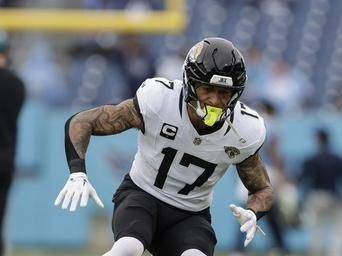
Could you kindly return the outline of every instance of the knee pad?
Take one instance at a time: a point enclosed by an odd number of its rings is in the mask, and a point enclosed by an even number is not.
[[[208,256],[205,254],[201,251],[197,249],[189,249],[185,251],[180,255],[183,256]]]
[[[142,255],[144,251],[144,245],[138,239],[131,237],[122,237],[114,243],[112,249],[103,255],[101,256],[142,256]]]

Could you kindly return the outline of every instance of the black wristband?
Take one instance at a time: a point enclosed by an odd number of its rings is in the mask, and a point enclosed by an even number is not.
[[[83,159],[74,159],[69,162],[70,173],[81,172],[86,173],[85,162],[85,160]]]
[[[253,209],[249,208],[246,209],[251,210],[256,216],[258,221],[260,219],[265,215],[266,215],[267,212],[258,212],[256,213]]]

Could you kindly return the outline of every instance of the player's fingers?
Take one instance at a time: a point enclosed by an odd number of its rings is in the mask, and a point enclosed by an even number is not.
[[[62,189],[58,195],[54,203],[54,205],[59,205],[67,192],[67,191],[66,189]]]
[[[82,196],[80,204],[81,207],[86,207],[88,202],[89,196],[88,191],[84,190],[83,189]]]
[[[256,229],[254,226],[252,229],[251,227],[251,229],[247,231],[246,238],[250,240],[252,240],[254,237]]]
[[[69,204],[74,192],[68,191],[65,196],[62,204],[62,209],[67,209],[69,205]]]
[[[95,190],[92,190],[91,193],[91,195],[94,200],[99,207],[104,208],[104,205],[98,196]]]
[[[235,216],[237,216],[241,214],[241,207],[239,207],[233,204],[230,204],[230,208]]]
[[[242,232],[245,232],[251,229],[254,225],[253,221],[251,220],[250,220],[246,222],[240,227],[240,231]]]
[[[252,240],[251,239],[247,239],[247,237],[244,242],[244,247],[247,247]]]
[[[229,207],[232,209],[238,207],[234,204],[230,204]]]
[[[251,228],[251,229],[247,231],[246,238],[244,244],[245,247],[247,247],[249,243],[253,240],[255,233],[255,228]]]
[[[81,193],[81,191],[76,191],[72,197],[71,202],[70,211],[72,212],[76,210],[80,197]]]

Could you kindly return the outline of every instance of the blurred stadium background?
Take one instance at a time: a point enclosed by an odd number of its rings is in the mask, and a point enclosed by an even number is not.
[[[128,171],[136,149],[136,131],[131,131],[109,138],[94,138],[89,149],[87,163],[90,179],[105,204],[105,209],[99,209],[92,203],[86,208],[71,214],[52,205],[68,174],[64,153],[64,122],[72,114],[83,109],[106,103],[114,103],[133,95],[136,89],[145,78],[155,76],[165,76],[170,79],[181,79],[183,58],[190,46],[204,37],[213,36],[222,36],[234,42],[246,57],[249,82],[243,101],[257,108],[259,100],[268,100],[278,109],[277,119],[281,155],[285,163],[285,172],[296,184],[301,172],[304,159],[315,151],[314,131],[318,127],[324,127],[331,135],[332,148],[337,154],[342,155],[342,20],[342,1],[337,0],[101,0],[0,0],[0,44],[8,44],[11,66],[25,81],[28,97],[21,115],[16,178],[12,190],[7,212],[5,236],[9,249],[8,255],[94,255],[107,250],[112,243],[111,226],[112,203],[111,198],[123,175]],[[238,234],[238,226],[228,208],[228,203],[239,202],[235,191],[236,174],[231,169],[216,188],[212,210],[214,227],[217,233],[219,255],[233,255]],[[308,255],[311,231],[305,223],[306,216],[300,215],[300,223],[284,229],[285,238],[292,255]],[[267,223],[262,219],[261,224],[269,235],[265,237],[257,235],[248,251],[252,255],[275,255],[274,241]],[[305,188],[297,186],[298,199],[289,200],[289,204],[298,204],[297,210],[303,210]],[[335,204],[341,208],[341,200],[337,200]]]

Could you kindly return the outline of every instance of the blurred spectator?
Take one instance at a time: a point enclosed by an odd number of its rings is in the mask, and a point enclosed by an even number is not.
[[[291,227],[295,227],[299,224],[298,207],[299,200],[297,188],[295,186],[295,182],[291,177],[287,175],[283,156],[280,150],[280,129],[278,111],[270,101],[262,100],[257,108],[261,112],[264,119],[267,130],[267,135],[265,145],[261,150],[261,155],[265,163],[273,185],[276,199],[273,209],[271,211],[268,221],[275,236],[276,246],[283,251],[288,251],[288,248],[285,244],[283,234],[286,229]]]
[[[261,150],[261,156],[266,166],[273,188],[274,188],[275,198],[272,208],[265,217],[266,220],[271,230],[272,234],[270,237],[274,240],[273,250],[277,251],[281,255],[287,254],[290,250],[285,241],[285,233],[287,228],[295,222],[294,218],[296,218],[298,197],[297,196],[297,191],[292,182],[285,174],[284,167],[284,161],[279,150],[279,129],[277,119],[277,111],[271,103],[267,101],[263,101],[259,103],[258,108],[264,119],[267,130],[267,134],[265,143]],[[247,197],[247,192],[242,183],[238,182],[236,191],[237,197],[242,203]],[[244,251],[243,242],[244,237],[238,234],[239,239],[236,242],[235,249],[238,253]]]
[[[251,104],[253,106],[259,102],[263,97],[263,90],[261,89],[267,82],[270,76],[270,69],[267,64],[262,51],[256,46],[252,46],[246,50],[246,55],[245,59],[247,68],[248,80],[248,85],[244,94],[242,98],[247,104]]]
[[[28,47],[28,56],[26,60],[21,63],[20,69],[20,73],[26,85],[28,94],[33,98],[37,98],[49,106],[60,106],[65,104],[68,100],[68,92],[65,79],[61,67],[57,62],[56,57],[57,53],[53,47],[53,43],[47,40],[40,38],[35,38],[32,45]]]
[[[305,213],[302,218],[307,224],[310,230],[311,241],[310,245],[311,255],[321,255],[338,256],[342,255],[342,246],[340,240],[342,236],[342,222],[341,199],[338,195],[338,187],[341,183],[342,171],[342,164],[341,160],[330,148],[329,139],[329,135],[327,131],[323,129],[318,129],[315,134],[318,148],[316,153],[304,161],[302,173],[299,180],[308,188],[305,194],[304,200],[305,204]]]
[[[86,8],[93,9],[120,9],[133,10],[146,11],[152,9],[162,9],[164,3],[163,2],[165,1],[155,0],[83,0],[83,4]]]
[[[183,66],[184,60],[186,56],[189,42],[187,42],[186,37],[182,35],[169,35],[164,37],[164,41],[160,44],[164,46],[163,47],[158,54],[155,62],[156,74],[154,74],[158,77],[164,77],[171,80],[177,79],[182,80],[183,78]]]
[[[124,75],[127,79],[127,82],[130,88],[130,97],[134,96],[137,89],[146,78],[150,78],[155,76],[155,69],[153,61],[150,54],[149,55],[148,49],[142,40],[139,36],[131,35],[122,36],[118,51],[119,53],[119,62],[121,66],[121,69]]]
[[[79,44],[71,48],[69,53],[71,58],[68,70],[69,95],[72,100],[71,104],[77,108],[82,108],[101,104],[118,102],[129,97],[130,90],[122,73],[118,62],[117,51],[114,44],[105,46],[94,42],[95,41],[88,41],[84,44]]]
[[[251,72],[249,76],[255,85],[255,86],[250,85],[251,91],[248,95],[248,99],[254,103],[263,100],[269,101],[276,109],[280,115],[284,114],[295,113],[304,109],[312,103],[310,103],[312,92],[311,85],[305,76],[300,71],[292,69],[290,67],[286,62],[280,59],[270,62],[266,62],[261,59],[260,53],[252,51],[250,60],[254,62],[254,66],[250,64],[252,68]]]
[[[161,56],[156,62],[156,76],[159,77],[164,77],[171,80],[177,79],[181,80],[183,79],[182,68],[186,54],[186,53],[183,49],[179,49],[178,51],[172,54],[169,54],[165,56]]]
[[[118,0],[114,1],[110,0],[83,0],[85,8],[92,9],[114,9],[123,8],[126,3],[125,2],[127,1],[123,0]]]
[[[342,112],[342,89],[341,91],[342,85],[342,80],[337,80],[330,84],[325,93],[325,97],[323,106],[324,110],[329,111],[333,111],[333,112],[337,111]]]
[[[14,173],[15,165],[16,139],[17,139],[17,124],[18,116],[24,101],[25,95],[24,84],[14,73],[7,68],[8,63],[7,52],[8,49],[5,41],[0,41],[0,85],[1,89],[0,100],[0,256],[4,255],[4,241],[3,234],[4,218],[6,210],[6,205],[8,197],[8,193],[11,185]]]
[[[311,85],[304,74],[299,71],[300,70],[292,69],[284,60],[278,59],[271,64],[271,69],[272,73],[265,87],[265,97],[271,102],[272,102],[279,112],[281,114],[296,113],[299,111],[301,111],[311,104],[310,102],[312,94],[312,90]]]
[[[17,3],[21,1],[19,0],[0,0],[0,7],[14,7],[18,5],[20,3]]]

